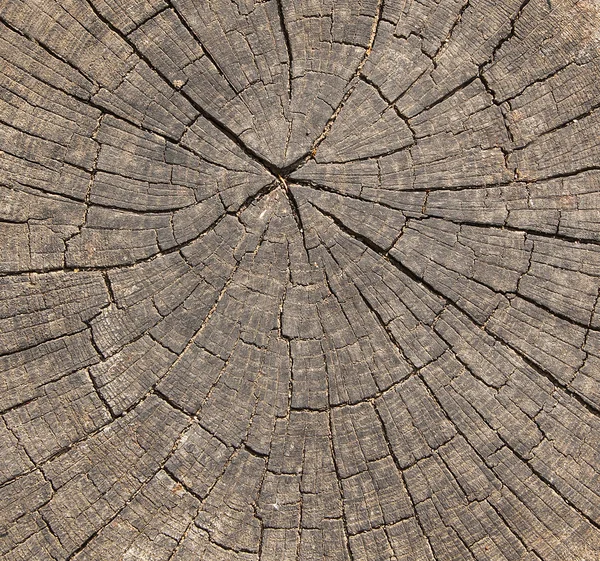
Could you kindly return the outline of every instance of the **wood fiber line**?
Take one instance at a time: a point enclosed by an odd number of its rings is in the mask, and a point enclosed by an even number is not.
[[[0,0],[0,558],[10,561],[600,561],[600,5],[593,0],[30,0]]]

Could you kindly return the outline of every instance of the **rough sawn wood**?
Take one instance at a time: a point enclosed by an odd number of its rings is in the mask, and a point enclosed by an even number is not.
[[[599,561],[600,546],[600,2],[590,0],[0,0],[0,559],[17,561]]]

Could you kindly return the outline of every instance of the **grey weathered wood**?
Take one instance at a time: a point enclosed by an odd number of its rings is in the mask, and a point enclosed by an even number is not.
[[[474,561],[599,561],[600,546],[600,4],[592,0],[210,0],[0,0],[0,557],[9,561]]]

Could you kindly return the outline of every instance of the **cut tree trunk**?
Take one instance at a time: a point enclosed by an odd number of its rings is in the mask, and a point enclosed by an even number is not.
[[[599,561],[600,547],[600,2],[591,0],[0,0],[0,557],[7,561]]]

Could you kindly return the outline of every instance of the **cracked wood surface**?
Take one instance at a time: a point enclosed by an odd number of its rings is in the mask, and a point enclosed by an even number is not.
[[[599,561],[600,548],[600,5],[596,0],[0,0],[0,557],[9,561]]]

